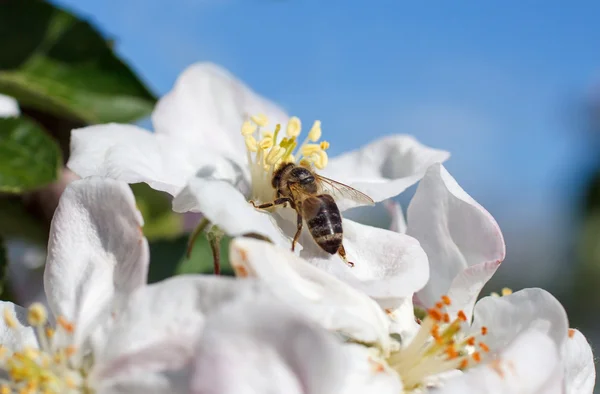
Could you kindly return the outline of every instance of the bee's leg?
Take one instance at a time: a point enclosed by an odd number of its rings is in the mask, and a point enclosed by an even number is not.
[[[295,249],[295,245],[298,239],[301,234],[302,229],[303,225],[303,219],[302,217],[298,212],[297,217],[297,230],[294,236],[292,244],[292,249],[290,250],[294,251]]]
[[[350,267],[354,267],[354,263],[347,260],[346,253],[344,248],[343,245],[340,245],[337,252],[343,261]]]
[[[279,205],[283,205],[287,203],[291,203],[292,199],[285,197],[281,197],[283,198],[278,198],[271,202],[258,205],[253,201],[251,199],[250,202],[254,208],[260,209],[264,209],[272,207]]]

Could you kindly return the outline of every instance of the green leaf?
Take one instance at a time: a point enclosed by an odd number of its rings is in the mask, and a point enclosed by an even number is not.
[[[0,294],[4,293],[4,290],[6,278],[8,264],[8,260],[6,250],[2,239],[0,236]]]
[[[148,114],[152,109],[156,99],[136,76],[114,53],[110,41],[105,40],[92,25],[85,21],[77,19],[74,15],[45,2],[37,0],[4,0],[0,5],[0,92],[15,97],[21,105],[85,123],[128,122],[136,120]]]
[[[0,118],[0,191],[17,193],[41,187],[56,180],[59,175],[59,169],[62,164],[61,152],[55,141],[36,123],[23,117]]]
[[[142,214],[144,221],[143,231],[145,236],[149,239],[173,238],[182,234],[183,230],[183,215],[176,213],[172,210],[171,197],[166,193],[154,190],[144,183],[130,185],[135,195],[138,208]]]

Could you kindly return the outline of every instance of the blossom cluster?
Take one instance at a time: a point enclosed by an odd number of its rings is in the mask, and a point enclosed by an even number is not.
[[[463,190],[442,164],[450,153],[428,147],[408,135],[389,135],[354,151],[331,157],[321,122],[315,121],[303,135],[302,123],[250,89],[226,71],[212,64],[196,64],[184,71],[171,91],[159,101],[152,115],[154,133],[133,125],[105,124],[72,130],[69,168],[82,178],[66,188],[52,221],[43,284],[49,308],[37,303],[26,309],[9,302],[1,303],[0,393],[192,393],[197,394],[304,393],[393,393],[592,393],[595,379],[594,354],[582,333],[569,327],[566,311],[552,295],[539,287],[481,297],[479,293],[506,257],[503,236],[494,218]],[[209,223],[231,237],[229,256],[236,278],[213,275],[181,275],[153,284],[146,283],[150,257],[148,243],[142,231],[143,222],[128,184],[143,182],[172,196],[175,212],[200,212]],[[302,166],[367,195],[392,218],[392,229],[378,228],[343,218],[343,246],[350,264],[345,264],[339,253],[326,253],[306,228],[297,237],[298,215],[291,206],[256,209],[280,197],[271,180],[284,162]],[[417,182],[417,188],[405,215],[392,199]],[[343,193],[333,196],[341,213],[364,203]]]

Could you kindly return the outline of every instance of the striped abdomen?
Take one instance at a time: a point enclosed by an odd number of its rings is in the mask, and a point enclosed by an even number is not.
[[[330,195],[324,194],[305,199],[302,203],[302,215],[306,221],[310,232],[315,241],[322,249],[331,254],[335,254],[342,243],[343,237],[343,231],[341,214],[333,198]]]

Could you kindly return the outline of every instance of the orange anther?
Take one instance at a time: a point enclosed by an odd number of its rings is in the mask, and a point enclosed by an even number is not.
[[[475,337],[470,337],[466,339],[466,341],[467,345],[472,346],[476,345],[475,344]]]
[[[450,317],[448,313],[444,313],[443,318],[444,323],[449,323],[450,321]]]
[[[459,369],[466,369],[468,366],[468,359],[466,358],[462,360],[460,364]]]
[[[485,343],[481,342],[480,341],[479,346],[483,351],[487,353],[488,352],[491,350],[489,348]]]
[[[465,322],[467,321],[467,317],[465,313],[461,310],[459,310],[458,313],[458,318],[463,321]]]
[[[67,357],[69,357],[76,353],[76,347],[71,345],[72,346],[68,346],[65,350]]]
[[[45,331],[46,335],[48,338],[52,338],[54,334],[54,329],[50,328],[51,327],[46,327]]]
[[[569,329],[568,332],[568,336],[569,338],[573,338],[575,334],[575,330],[573,329]]]
[[[458,357],[459,355],[459,354],[455,349],[452,345],[445,348],[447,349],[444,350],[448,357],[448,359],[453,359]]]
[[[441,298],[443,303],[446,305],[451,305],[451,301],[450,297],[446,296],[448,295],[443,295]]]
[[[481,361],[481,356],[479,352],[475,352],[471,355],[474,361],[479,362]]]
[[[57,323],[68,333],[73,333],[75,328],[73,324],[67,321],[64,317],[60,316],[59,316],[57,320]]]
[[[436,321],[441,321],[443,316],[439,310],[432,308],[433,309],[429,309],[428,312],[429,317],[430,317]]]
[[[435,305],[436,308],[438,309],[442,309],[444,306],[445,305],[441,302],[437,302]]]
[[[486,335],[487,335],[488,330],[486,326],[482,326],[481,329],[481,335],[485,336]]]

